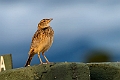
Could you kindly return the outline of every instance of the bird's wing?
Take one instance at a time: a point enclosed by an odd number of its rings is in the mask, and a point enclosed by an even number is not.
[[[37,30],[32,38],[31,47],[32,48],[34,48],[38,47],[39,44],[42,39],[42,37],[41,37],[43,32],[41,30]]]

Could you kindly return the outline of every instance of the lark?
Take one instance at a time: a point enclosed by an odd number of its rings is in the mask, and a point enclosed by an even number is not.
[[[45,52],[50,48],[53,42],[54,35],[54,31],[53,30],[51,26],[50,28],[50,22],[54,19],[51,18],[49,19],[43,19],[39,22],[37,31],[35,33],[33,37],[32,36],[32,40],[29,52],[28,55],[29,53],[28,59],[25,65],[25,67],[28,66],[30,66],[30,63],[32,59],[35,54],[38,54],[38,58],[39,58],[41,64],[43,64],[43,62],[40,56],[41,52],[43,56],[46,61],[46,63],[50,63],[49,62],[46,56],[45,57]]]

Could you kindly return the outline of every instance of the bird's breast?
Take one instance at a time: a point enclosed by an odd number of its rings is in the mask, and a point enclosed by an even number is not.
[[[52,44],[54,35],[54,32],[51,27],[49,28],[48,28],[41,30],[37,30],[33,37],[32,44],[31,45],[31,49],[33,49],[34,53],[38,53],[39,51],[39,53],[44,52],[48,50]]]

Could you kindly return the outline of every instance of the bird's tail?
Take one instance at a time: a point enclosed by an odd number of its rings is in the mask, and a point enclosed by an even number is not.
[[[30,54],[25,65],[26,68],[29,64],[30,66],[31,59],[32,61],[32,57],[35,55],[31,54]]]

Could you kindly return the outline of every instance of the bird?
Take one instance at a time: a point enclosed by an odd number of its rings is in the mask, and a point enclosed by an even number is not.
[[[54,34],[54,30],[53,30],[51,26],[50,28],[50,22],[54,19],[52,18],[46,18],[48,19],[44,18],[46,19],[42,19],[38,24],[37,30],[34,35],[33,35],[31,44],[30,49],[28,53],[28,55],[29,55],[25,65],[25,67],[30,66],[30,63],[32,59],[35,54],[38,54],[38,58],[39,58],[41,64],[44,64],[40,56],[41,52],[43,56],[46,61],[47,64],[50,63],[45,55],[45,53],[51,46],[53,42]]]

